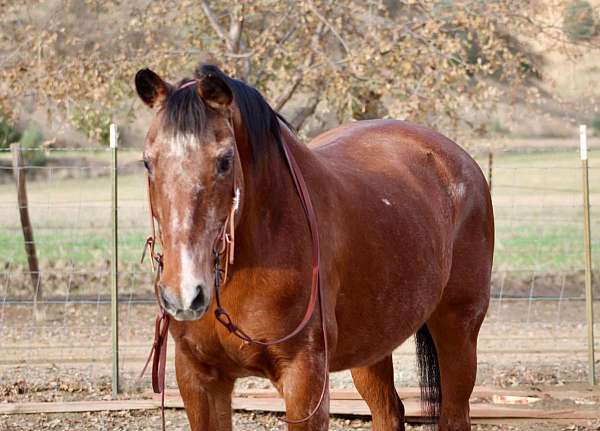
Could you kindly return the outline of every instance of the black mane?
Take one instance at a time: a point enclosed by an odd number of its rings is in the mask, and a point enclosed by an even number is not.
[[[195,72],[195,79],[199,80],[208,75],[216,76],[226,83],[233,95],[246,129],[254,157],[265,150],[265,146],[273,139],[279,145],[281,141],[281,133],[279,119],[291,129],[290,125],[279,113],[275,112],[265,100],[259,91],[239,80],[229,77],[216,66],[205,64],[199,66]],[[165,103],[165,126],[175,134],[190,134],[201,135],[205,129],[207,121],[207,108],[197,93],[195,85],[184,85],[194,80],[190,79],[185,79],[180,82],[175,90],[171,92]]]

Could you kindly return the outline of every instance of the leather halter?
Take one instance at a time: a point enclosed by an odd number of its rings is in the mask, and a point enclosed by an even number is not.
[[[219,235],[216,239],[213,248],[214,261],[215,317],[229,332],[245,342],[266,347],[283,343],[298,335],[307,325],[313,316],[318,298],[325,357],[323,385],[318,403],[308,415],[301,419],[280,419],[286,423],[297,424],[308,421],[322,406],[329,383],[329,351],[326,326],[324,297],[320,280],[320,244],[317,218],[303,174],[285,140],[281,138],[280,143],[295,187],[300,199],[310,230],[312,246],[312,264],[310,296],[304,316],[294,330],[279,339],[266,341],[254,339],[235,323],[229,314],[223,307],[221,301],[221,287],[227,282],[228,268],[234,262],[235,240],[235,219],[240,203],[240,193],[234,171],[233,194],[232,206]],[[159,299],[159,281],[163,266],[162,254],[155,252],[156,237],[156,227],[150,185],[150,178],[148,178],[148,197],[152,230],[152,234],[146,241],[142,262],[147,250],[151,256],[152,267],[155,272],[154,286],[159,308],[155,323],[155,333],[153,345],[140,377],[145,373],[151,359],[153,363],[152,370],[152,382],[153,392],[161,394],[161,414],[163,431],[165,427],[164,401],[165,381],[166,353],[170,316],[163,308]],[[220,268],[223,257],[225,261],[225,269]],[[239,161],[234,159],[233,170]],[[160,240],[160,226],[158,226],[158,237]],[[233,156],[237,156],[237,147]],[[186,82],[185,86],[192,84]]]

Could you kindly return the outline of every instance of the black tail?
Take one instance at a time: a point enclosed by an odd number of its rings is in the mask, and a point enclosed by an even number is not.
[[[435,424],[439,416],[441,400],[441,396],[440,373],[436,348],[434,342],[427,326],[423,325],[415,335],[417,359],[417,364],[419,372],[421,392],[421,400],[424,413],[432,418]]]

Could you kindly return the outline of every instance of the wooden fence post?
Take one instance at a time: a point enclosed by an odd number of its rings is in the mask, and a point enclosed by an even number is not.
[[[37,314],[37,303],[42,297],[42,287],[41,278],[31,222],[28,209],[28,203],[26,183],[26,170],[23,159],[21,148],[19,144],[11,144],[13,174],[16,182],[17,190],[17,198],[26,254],[29,268],[33,291],[34,309],[34,314]]]
[[[580,155],[582,163],[583,199],[584,221],[584,248],[585,270],[585,289],[586,305],[587,327],[588,351],[588,380],[591,385],[596,385],[595,364],[594,337],[593,299],[592,284],[592,258],[591,239],[590,216],[589,184],[588,173],[588,162],[587,133],[585,125],[580,125]]]

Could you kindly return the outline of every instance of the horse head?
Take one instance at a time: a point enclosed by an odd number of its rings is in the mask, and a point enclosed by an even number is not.
[[[154,110],[154,115],[144,143],[144,164],[147,171],[150,202],[153,220],[159,225],[158,235],[162,250],[162,270],[157,285],[157,294],[160,305],[177,320],[194,320],[203,316],[210,304],[215,280],[214,265],[215,254],[221,246],[231,217],[236,217],[236,211],[232,211],[233,197],[239,204],[239,194],[243,184],[232,118],[235,109],[234,97],[229,78],[215,66],[203,65],[196,70],[195,79],[187,79],[174,86],[149,69],[142,69],[136,74],[135,84],[138,95],[145,104]]]

